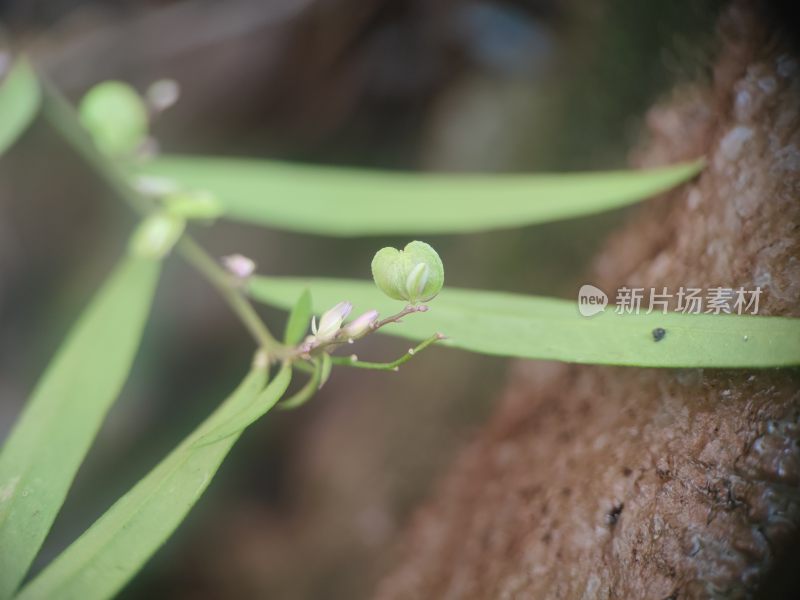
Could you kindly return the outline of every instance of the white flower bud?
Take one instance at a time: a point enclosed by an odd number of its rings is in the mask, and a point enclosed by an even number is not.
[[[172,106],[178,101],[180,94],[180,86],[175,80],[169,79],[162,79],[151,84],[146,91],[145,96],[148,103],[154,112],[161,112]]]
[[[352,309],[352,305],[349,301],[344,301],[339,303],[323,314],[317,327],[316,318],[312,319],[312,331],[318,341],[328,341],[334,338],[341,327],[343,321],[350,313]]]
[[[254,273],[256,266],[255,262],[249,258],[239,254],[233,254],[222,258],[222,262],[227,271],[239,279],[246,279]]]
[[[355,319],[344,327],[344,334],[349,338],[357,338],[363,335],[369,331],[378,318],[379,314],[377,310],[370,310]]]

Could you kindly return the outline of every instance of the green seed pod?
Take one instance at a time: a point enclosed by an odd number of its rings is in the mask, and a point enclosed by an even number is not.
[[[421,241],[412,241],[402,251],[391,247],[383,248],[376,253],[372,262],[372,272],[375,283],[385,294],[394,299],[407,301],[412,304],[429,301],[438,294],[444,284],[444,271],[441,259],[431,246]]]
[[[185,220],[175,215],[161,212],[151,215],[143,220],[133,234],[130,241],[129,250],[134,255],[145,258],[160,259],[170,252],[181,236],[185,228]]]
[[[95,86],[88,91],[80,102],[79,110],[80,120],[92,137],[95,143],[102,152],[116,157],[129,155],[135,151],[145,139],[148,131],[148,116],[146,106],[142,99],[132,87],[120,81],[106,81]]]

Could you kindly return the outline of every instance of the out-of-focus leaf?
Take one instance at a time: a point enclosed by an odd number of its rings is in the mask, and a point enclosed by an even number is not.
[[[311,317],[311,308],[312,302],[309,290],[303,290],[299,298],[292,308],[288,318],[284,338],[285,345],[293,346],[297,345],[304,337],[308,329]]]
[[[4,153],[17,139],[25,130],[37,114],[40,103],[40,89],[36,75],[28,62],[24,59],[19,59],[11,67],[5,78],[0,81],[0,156]]]
[[[774,367],[800,364],[800,319],[756,316],[662,313],[632,315],[615,313],[612,307],[590,318],[580,316],[576,301],[447,287],[430,303],[430,311],[407,316],[400,324],[387,326],[378,331],[420,341],[438,331],[448,336],[441,344],[485,354],[581,363],[663,367]],[[287,309],[300,290],[311,289],[314,310],[320,310],[345,297],[361,309],[377,309],[384,315],[396,313],[403,305],[384,297],[370,281],[269,277],[256,277],[248,288],[255,299]],[[664,336],[657,342],[653,331],[664,328]]]
[[[313,166],[260,160],[165,156],[143,166],[144,174],[168,177],[189,188],[208,190],[217,197],[227,218],[278,228],[338,236],[393,234],[457,233],[516,227],[597,213],[627,205],[668,189],[696,174],[703,164],[699,161],[650,170],[568,174],[415,174],[350,168]]]
[[[125,382],[138,347],[160,271],[159,261],[130,257],[122,262],[86,310],[48,366],[0,453],[0,598],[8,598],[20,583],[39,549],[108,410]]]
[[[292,370],[285,366],[265,390],[266,372],[262,369],[254,369],[224,403],[174,450],[117,502],[97,521],[20,592],[17,600],[38,600],[44,598],[57,598],[65,600],[98,600],[112,598],[138,571],[178,526],[206,488],[243,428],[240,420],[243,412],[254,406],[271,407],[286,391]],[[219,436],[215,433],[231,425],[237,425],[228,435]],[[208,439],[208,435],[215,435],[215,440]]]

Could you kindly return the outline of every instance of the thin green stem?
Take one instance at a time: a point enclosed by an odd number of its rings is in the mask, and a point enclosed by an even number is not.
[[[96,147],[89,136],[80,125],[74,109],[55,87],[46,81],[42,81],[43,94],[42,107],[42,116],[91,167],[97,172],[99,176],[135,210],[142,215],[147,214],[152,207],[148,200],[131,187],[118,165],[104,156]]]
[[[304,360],[301,360],[296,357],[292,357],[288,359],[292,362],[292,366],[298,370],[307,374],[311,374],[314,372],[315,368],[313,364]]]
[[[117,193],[139,214],[147,214],[153,208],[148,199],[139,193],[131,186],[118,166],[101,154],[81,127],[71,105],[48,82],[43,82],[43,116],[107,183]],[[247,298],[234,281],[203,248],[185,233],[178,245],[178,251],[191,264],[217,289],[256,341],[273,359],[282,358],[287,350],[271,334]]]
[[[415,347],[410,349],[407,353],[394,361],[385,363],[359,361],[354,355],[349,357],[335,356],[331,358],[332,364],[372,370],[393,371],[397,371],[401,365],[409,361],[417,354],[434,343],[445,338],[444,335],[437,333],[419,344]]]
[[[255,310],[250,302],[238,287],[232,277],[189,236],[184,236],[178,244],[178,249],[182,256],[203,275],[217,289],[257,342],[272,358],[281,358],[285,350],[282,344],[274,338]]]

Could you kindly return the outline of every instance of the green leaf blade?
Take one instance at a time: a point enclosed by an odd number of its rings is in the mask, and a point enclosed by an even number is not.
[[[406,317],[402,324],[388,326],[379,332],[420,341],[439,331],[449,337],[440,344],[483,354],[580,363],[651,367],[688,367],[755,368],[800,365],[800,319],[761,316],[665,314],[617,315],[610,306],[604,313],[588,318],[579,315],[576,301],[446,287],[430,305],[430,311]],[[385,297],[369,282],[356,280],[316,279],[281,277],[257,277],[251,282],[249,290],[254,299],[287,309],[298,292],[306,287],[311,290],[315,309],[319,310],[343,298],[350,300],[358,310],[377,309],[384,315],[396,313],[403,305]],[[656,342],[652,333],[657,327],[667,330],[663,340]]]
[[[117,268],[76,324],[42,376],[0,453],[0,598],[8,598],[20,583],[39,549],[106,414],[125,382],[140,341],[160,271],[160,262],[127,257]]]
[[[650,170],[568,174],[416,174],[362,169],[303,165],[262,160],[197,157],[164,156],[144,166],[143,174],[168,177],[188,187],[212,191],[223,207],[225,218],[288,230],[336,236],[443,233],[463,233],[516,227],[588,215],[625,206],[666,190],[694,176],[703,167],[700,161]]]
[[[12,66],[5,78],[0,83],[0,156],[10,148],[33,120],[39,109],[41,97],[39,84],[36,76],[30,64],[25,59],[19,59]]]
[[[310,321],[312,314],[312,302],[310,293],[307,289],[302,291],[300,296],[290,312],[287,322],[284,337],[284,343],[289,346],[294,346],[300,343],[303,339],[308,330]]]
[[[254,423],[272,409],[282,395],[276,393],[276,387],[285,391],[286,387],[283,383],[284,379],[291,375],[291,370],[287,367],[282,369],[276,379],[278,383],[273,386],[269,386],[257,396],[255,400],[249,403],[238,413],[231,411],[226,420],[215,429],[201,435],[196,441],[196,445],[205,445],[215,443],[230,436],[240,434],[248,427]]]
[[[234,422],[256,401],[272,406],[285,392],[291,376],[291,369],[285,366],[265,390],[266,372],[262,369],[254,369],[220,407],[174,450],[119,500],[75,542],[58,557],[37,577],[21,590],[16,600],[38,600],[42,598],[57,598],[67,600],[99,600],[113,597],[140,569],[178,526],[209,484],[221,463],[238,438],[240,431],[205,443],[197,443]]]

